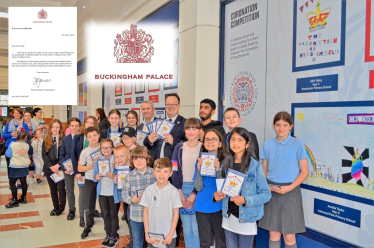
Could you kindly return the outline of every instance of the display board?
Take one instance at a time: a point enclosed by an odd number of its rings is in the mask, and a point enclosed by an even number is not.
[[[257,138],[260,145],[264,142],[263,137],[265,122],[265,88],[266,66],[266,39],[267,1],[247,0],[246,1],[238,0],[224,5],[223,23],[222,38],[224,42],[221,51],[221,59],[223,62],[223,68],[221,68],[221,85],[223,85],[223,93],[225,96],[225,105],[223,110],[229,107],[237,108],[240,113],[242,120],[241,126],[246,128],[257,135]]]
[[[374,247],[373,232],[374,228],[373,153],[372,130],[374,122],[374,74],[374,64],[372,58],[372,1],[318,0],[295,0],[293,1],[268,1],[267,38],[266,115],[265,140],[275,137],[272,121],[276,113],[284,110],[292,113],[294,120],[294,135],[304,142],[308,157],[309,177],[301,186],[306,227],[350,243],[364,247]]]

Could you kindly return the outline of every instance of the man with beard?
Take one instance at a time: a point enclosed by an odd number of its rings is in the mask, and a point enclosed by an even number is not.
[[[221,133],[223,138],[224,137],[226,133],[220,121],[213,121],[211,118],[213,117],[211,116],[215,114],[216,105],[214,101],[210,99],[205,99],[200,102],[199,118],[200,116],[203,125],[202,130],[199,135],[201,139],[207,130],[214,129],[215,129]]]

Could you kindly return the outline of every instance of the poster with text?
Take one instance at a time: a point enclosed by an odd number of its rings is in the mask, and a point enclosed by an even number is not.
[[[265,86],[266,70],[267,8],[267,1],[259,1],[250,0],[246,1],[234,1],[225,5],[224,28],[224,74],[223,78],[224,84],[224,93],[226,96],[226,103],[225,108],[233,107],[237,109],[240,113],[242,120],[241,126],[246,128],[257,135],[258,143],[262,146],[265,121]]]
[[[337,0],[333,1],[323,0],[316,1],[308,0],[294,0],[293,39],[293,57],[292,72],[344,65],[345,61],[345,38],[346,4],[346,0]]]

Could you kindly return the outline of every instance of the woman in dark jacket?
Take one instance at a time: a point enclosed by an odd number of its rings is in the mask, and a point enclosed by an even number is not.
[[[66,197],[65,182],[66,181],[62,180],[56,183],[52,180],[51,175],[54,173],[59,174],[60,170],[64,171],[65,170],[62,165],[59,164],[59,157],[60,149],[62,142],[62,138],[64,137],[64,133],[62,130],[62,125],[61,121],[57,119],[53,119],[50,123],[45,137],[42,146],[42,157],[44,162],[43,171],[46,177],[50,188],[50,192],[54,208],[51,212],[49,216],[58,216],[64,211],[66,203]]]
[[[98,108],[97,110],[96,108],[96,116],[98,120],[97,120],[99,131],[106,129],[108,129],[110,126],[110,124],[103,109],[102,108]]]

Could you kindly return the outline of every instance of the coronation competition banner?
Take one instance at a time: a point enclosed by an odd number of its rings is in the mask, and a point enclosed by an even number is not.
[[[225,108],[233,107],[239,110],[242,120],[241,126],[256,134],[260,147],[263,141],[265,118],[265,88],[266,66],[266,30],[267,8],[267,1],[241,0],[237,0],[225,5],[224,14],[224,48],[223,55],[224,66],[223,70],[224,92],[226,103]]]
[[[374,87],[369,78],[374,68],[372,57],[372,28],[367,25],[372,23],[373,1],[317,0],[295,0],[293,1],[269,1],[268,10],[266,100],[266,140],[275,137],[272,121],[277,112],[285,110],[292,114],[294,122],[293,136],[303,141],[307,153],[309,176],[301,186],[306,227],[336,238],[363,247],[374,247],[374,165],[373,161]]]

